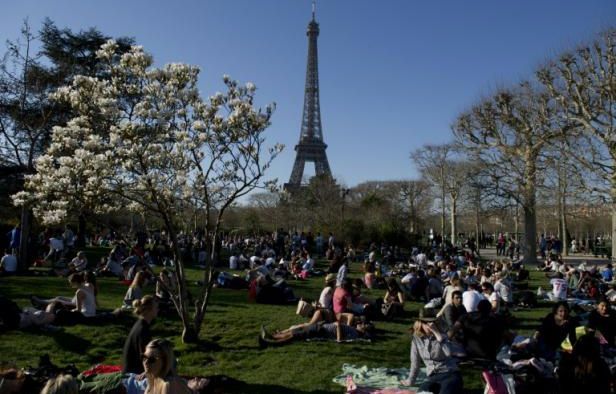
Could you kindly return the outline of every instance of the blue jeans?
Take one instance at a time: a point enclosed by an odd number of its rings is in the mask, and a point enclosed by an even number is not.
[[[461,394],[463,391],[463,382],[460,373],[456,371],[457,372],[443,373],[438,373],[428,376],[426,380],[421,384],[418,391],[426,391],[441,394]]]

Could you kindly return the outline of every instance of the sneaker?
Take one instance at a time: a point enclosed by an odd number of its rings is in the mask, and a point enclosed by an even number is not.
[[[40,327],[41,331],[48,332],[56,332],[61,331],[64,329],[61,327],[49,324],[48,325],[42,326]]]
[[[258,340],[259,348],[262,349],[267,348],[268,344],[268,342],[260,335],[258,336]]]
[[[270,339],[271,336],[266,332],[264,325],[261,325],[260,334],[261,338],[266,339]]]

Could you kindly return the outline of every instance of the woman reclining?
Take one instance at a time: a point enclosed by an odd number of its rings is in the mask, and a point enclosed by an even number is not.
[[[314,338],[334,339],[338,342],[363,338],[369,339],[373,337],[374,327],[371,323],[359,323],[355,326],[351,326],[337,322],[332,323],[309,323],[293,326],[288,329],[278,332],[269,335],[262,326],[258,344],[262,347],[283,345],[291,342],[295,340],[300,340]]]

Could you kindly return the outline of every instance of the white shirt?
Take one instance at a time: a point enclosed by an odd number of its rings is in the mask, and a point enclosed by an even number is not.
[[[315,263],[313,259],[311,258],[310,258],[306,260],[302,267],[302,270],[307,271],[311,271],[314,267]]]
[[[416,257],[415,255],[415,260],[416,264],[423,268],[424,267],[426,266],[427,262],[427,256],[423,253],[419,253]]]
[[[233,270],[239,269],[238,268],[238,260],[239,260],[237,256],[232,255],[229,259],[229,268]]]
[[[60,239],[52,237],[51,239],[50,237],[50,248],[57,251],[62,251],[64,248],[64,243],[62,239]]]
[[[503,301],[507,303],[511,303],[513,300],[512,301],[512,296],[510,288],[504,283],[500,280],[499,281],[498,280],[494,286],[494,288],[495,292],[499,294]]]
[[[490,301],[491,305],[494,301],[496,304],[496,308],[493,308],[494,312],[497,313],[500,311],[500,298],[499,294],[495,291],[494,291],[486,298]]]
[[[322,290],[322,291],[319,298],[319,305],[324,308],[328,309],[332,309],[333,290],[335,290],[328,286]]]
[[[6,254],[8,255],[4,255],[0,261],[0,266],[4,267],[5,272],[16,272],[17,268],[17,257],[11,254]]]
[[[462,295],[463,300],[463,304],[465,308],[468,313],[475,312],[477,311],[477,306],[479,302],[486,298],[482,294],[475,290],[467,290]]]
[[[567,296],[568,285],[565,279],[555,278],[550,280],[550,284],[554,287],[553,288],[552,292],[555,298],[562,300],[566,300]]]

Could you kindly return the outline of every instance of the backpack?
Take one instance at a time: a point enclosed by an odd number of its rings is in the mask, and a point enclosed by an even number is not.
[[[0,328],[15,329],[19,327],[21,310],[18,305],[14,302],[3,296],[0,296]]]
[[[495,371],[485,370],[482,373],[482,377],[486,383],[484,394],[515,394],[515,383],[512,375],[503,374]]]

